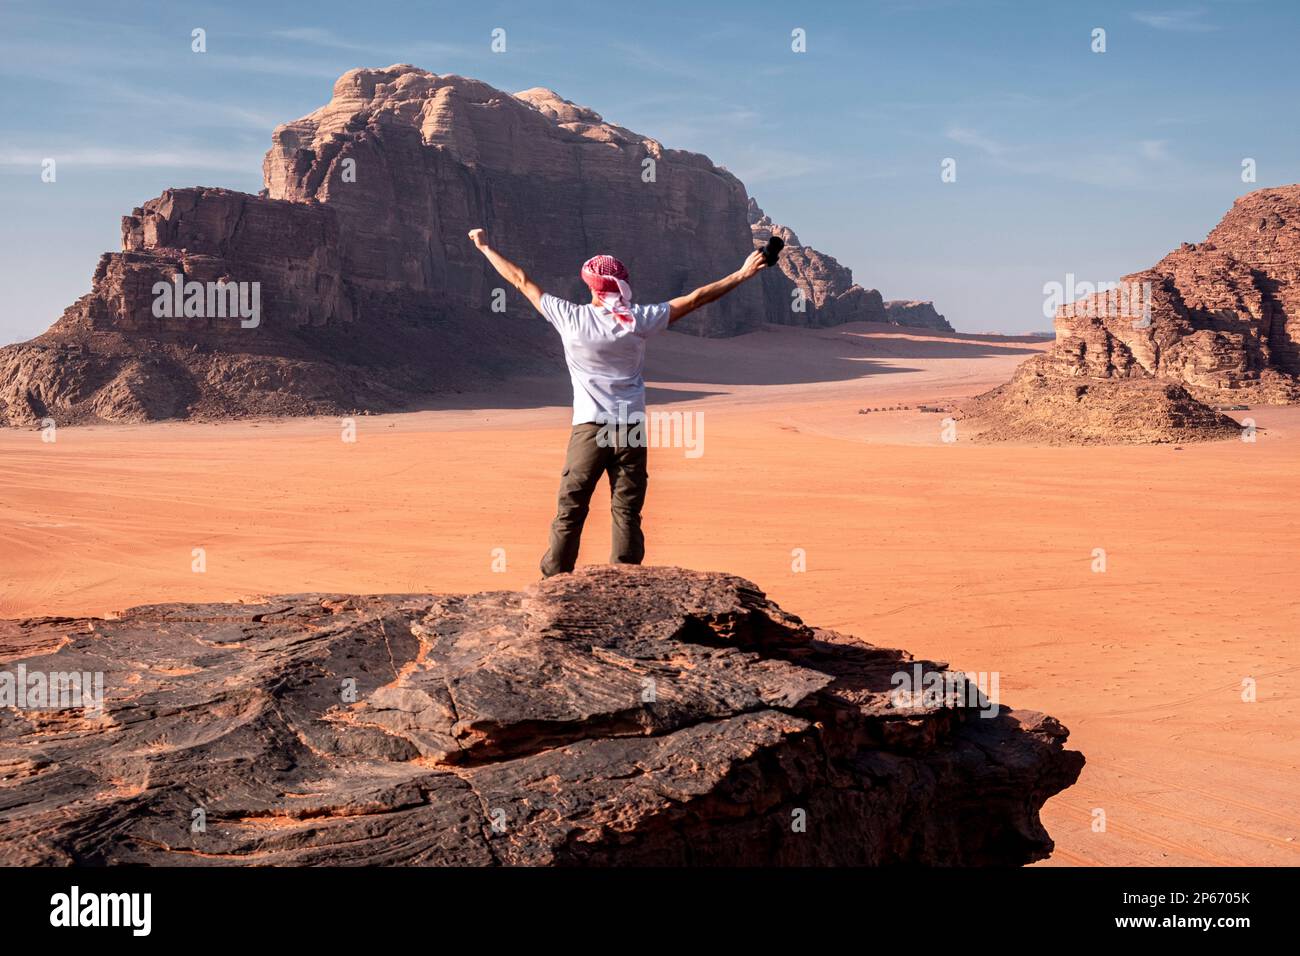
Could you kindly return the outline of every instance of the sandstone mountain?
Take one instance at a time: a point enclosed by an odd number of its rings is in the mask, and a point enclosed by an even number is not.
[[[1256,191],[1241,197],[1202,243],[1183,245],[1149,269],[1124,277],[1118,289],[1093,295],[1057,310],[1055,347],[1021,365],[1010,382],[974,400],[965,411],[986,428],[983,438],[1140,442],[1229,437],[1240,433],[1238,422],[1213,410],[1214,404],[1279,404],[1300,401],[1300,184]]]
[[[878,290],[864,288],[853,282],[851,270],[841,265],[835,258],[803,245],[792,229],[775,223],[763,211],[751,197],[748,204],[748,216],[755,247],[762,247],[773,234],[784,240],[785,247],[778,262],[780,269],[768,269],[760,275],[769,321],[779,324],[825,326],[854,322],[890,323],[947,331],[954,330],[929,302],[884,302]]]
[[[1068,731],[1050,716],[993,706],[964,695],[901,693],[900,675],[926,674],[964,691],[967,681],[937,664],[802,624],[741,578],[669,568],[592,567],[541,582],[525,591],[460,595],[293,595],[250,604],[145,606],[111,619],[0,620],[0,664],[11,674],[103,673],[102,708],[0,709],[0,865],[137,864],[190,866],[305,864],[462,865],[801,865],[858,864],[1017,865],[1046,857],[1054,847],[1038,816],[1044,801],[1076,781],[1084,758],[1064,748]]]
[[[264,163],[265,190],[258,196],[211,188],[171,188],[124,217],[122,251],[101,257],[90,293],[78,300],[48,332],[27,343],[0,349],[0,423],[132,421],[179,417],[328,413],[408,407],[430,393],[482,388],[515,373],[563,373],[557,340],[526,304],[495,275],[465,237],[470,227],[485,226],[495,244],[558,295],[583,297],[577,268],[592,252],[611,252],[627,260],[641,301],[662,300],[735,269],[752,247],[746,190],[740,180],[702,155],[670,149],[539,88],[511,95],[475,80],[400,66],[349,71],[338,80],[328,105],[276,130]],[[752,283],[682,322],[682,331],[714,336],[738,334],[770,321],[811,325],[855,320],[880,312],[879,294],[854,287],[846,269],[807,250],[812,306],[792,317],[787,297],[776,310],[767,289]],[[210,297],[190,314],[158,314],[155,285],[184,281]],[[254,283],[260,297],[259,315],[246,323],[217,310],[227,292],[250,292]]]

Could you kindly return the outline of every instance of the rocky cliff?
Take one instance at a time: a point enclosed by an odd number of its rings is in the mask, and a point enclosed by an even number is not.
[[[628,262],[638,299],[659,301],[734,270],[751,248],[746,189],[738,179],[702,155],[667,148],[540,88],[512,95],[471,79],[398,66],[350,71],[338,79],[328,105],[276,130],[263,169],[266,188],[260,196],[208,188],[171,189],[124,217],[122,251],[101,257],[90,294],[77,301],[48,332],[29,343],[0,349],[0,423],[103,421],[381,410],[406,406],[428,393],[483,387],[514,373],[562,372],[557,342],[522,298],[507,288],[465,238],[470,227],[485,226],[496,245],[555,294],[585,298],[577,267],[593,252],[612,252]],[[774,312],[765,288],[750,284],[680,323],[682,332],[731,336],[769,321],[813,325],[854,320],[880,311],[879,295],[851,285],[847,271],[827,258],[827,269],[845,280],[810,280],[815,306],[792,317],[787,300]],[[179,290],[174,308],[159,308],[159,293],[171,283]],[[256,308],[233,314],[241,297]]]
[[[1084,757],[1064,748],[1068,731],[1051,717],[989,705],[943,666],[802,624],[741,578],[668,568],[594,567],[539,583],[526,591],[466,595],[294,595],[235,605],[161,605],[136,608],[110,619],[45,619],[0,622],[0,678],[79,673],[103,675],[98,707],[0,707],[0,865],[491,864],[861,864],[1018,865],[1049,855],[1053,844],[1038,818],[1043,802],[1077,780]],[[955,694],[901,693],[900,675],[947,678]]]
[[[1211,409],[1214,404],[1274,404],[1300,401],[1300,185],[1261,190],[1242,196],[1202,243],[1183,245],[1149,269],[1126,276],[1115,288],[1060,307],[1056,315],[1054,349],[1023,364],[1009,383],[973,401],[966,410],[986,427],[985,438],[1058,438],[1069,441],[1179,441],[1239,435],[1238,422]]]
[[[755,247],[761,247],[775,234],[786,243],[776,269],[770,269],[760,274],[768,321],[781,324],[822,327],[852,322],[888,323],[952,331],[945,318],[935,312],[931,303],[890,303],[890,309],[877,290],[864,288],[854,282],[851,270],[841,265],[835,258],[803,244],[792,229],[775,223],[751,197],[748,202],[748,217]]]

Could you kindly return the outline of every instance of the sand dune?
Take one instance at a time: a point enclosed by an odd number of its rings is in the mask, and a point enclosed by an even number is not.
[[[693,458],[677,447],[652,450],[647,562],[735,572],[759,582],[780,604],[812,621],[972,671],[998,671],[1002,699],[1057,715],[1090,761],[1078,785],[1048,803],[1043,816],[1059,847],[1051,864],[1300,864],[1300,716],[1295,705],[1300,517],[1300,408],[1252,409],[1259,439],[1172,447],[1042,447],[941,442],[941,416],[912,409],[858,414],[858,408],[942,403],[997,385],[1042,342],[852,326],[820,331],[769,329],[728,341],[667,336],[652,345],[652,398],[661,408],[704,414],[703,455]],[[528,402],[566,402],[563,380],[521,383],[509,397],[460,395],[424,412],[357,418],[355,443],[343,442],[339,419],[62,429],[51,445],[35,431],[0,432],[0,616],[108,613],[132,604],[301,591],[464,591],[521,587],[535,578],[563,456],[568,413]],[[605,560],[609,520],[596,509],[585,540],[582,563]],[[1257,701],[1242,702],[1242,681],[1257,681]],[[191,571],[195,547],[205,549],[206,572]],[[806,553],[807,571],[792,572],[793,550]],[[1106,572],[1091,570],[1097,547],[1106,551]],[[506,569],[493,572],[493,550],[504,549]]]

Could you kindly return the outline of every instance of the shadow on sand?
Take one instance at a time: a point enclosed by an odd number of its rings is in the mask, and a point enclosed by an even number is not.
[[[709,339],[672,331],[649,342],[646,361],[647,397],[652,404],[683,403],[725,394],[729,386],[784,386],[839,382],[922,370],[899,360],[956,360],[1000,356],[1030,356],[1043,349],[1043,338],[967,335],[887,326],[856,324],[823,329],[771,326],[733,338]],[[571,386],[562,358],[557,357],[553,374],[508,377],[495,386],[478,390],[442,393],[412,404],[409,410],[465,410],[483,408],[518,409],[570,405]],[[679,383],[697,387],[680,389],[661,387]]]

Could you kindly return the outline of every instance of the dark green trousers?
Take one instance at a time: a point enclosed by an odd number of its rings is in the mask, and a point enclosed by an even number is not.
[[[577,559],[582,529],[589,511],[590,500],[602,474],[608,477],[611,495],[612,539],[610,563],[640,564],[644,556],[644,538],[641,527],[641,513],[645,498],[648,480],[646,447],[600,445],[597,439],[602,427],[592,422],[573,426],[559,489],[557,512],[550,531],[549,548],[541,563],[541,572],[546,576],[572,571]],[[607,436],[615,434],[615,430],[607,429]]]

